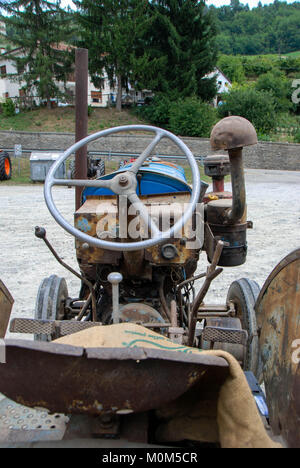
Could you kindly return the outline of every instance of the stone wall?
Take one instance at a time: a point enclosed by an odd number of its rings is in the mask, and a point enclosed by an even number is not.
[[[300,171],[300,144],[261,142],[255,146],[249,147],[244,149],[245,161],[245,166],[249,168]],[[18,132],[0,131],[0,148],[14,148],[14,144],[21,144],[23,149],[37,150],[64,150],[71,146],[74,142],[74,134],[66,133],[44,133]],[[119,152],[136,154],[142,152],[151,140],[151,136],[145,135],[126,135],[122,136],[119,134],[100,139],[94,143],[89,143],[88,150],[119,153]],[[210,149],[209,140],[201,138],[182,138],[195,156],[205,156],[212,153]],[[182,155],[181,151],[169,140],[163,140],[157,147],[157,152],[161,154],[172,155]]]

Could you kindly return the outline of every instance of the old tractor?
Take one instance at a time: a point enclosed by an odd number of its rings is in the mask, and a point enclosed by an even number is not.
[[[45,182],[44,193],[47,206],[57,223],[75,238],[79,273],[62,260],[47,238],[45,229],[37,226],[35,235],[44,241],[57,260],[82,282],[78,297],[69,297],[66,280],[55,275],[45,278],[39,288],[34,319],[16,318],[10,322],[10,332],[35,334],[35,341],[5,340],[7,364],[0,366],[0,391],[16,402],[31,408],[45,408],[52,413],[92,416],[92,425],[84,426],[84,422],[77,423],[83,432],[101,437],[121,438],[135,442],[151,443],[218,442],[209,425],[197,437],[190,433],[191,419],[186,433],[180,435],[178,422],[175,437],[170,425],[163,433],[158,427],[159,413],[154,412],[176,401],[194,401],[195,394],[204,397],[206,408],[210,408],[211,395],[217,395],[230,372],[230,367],[224,356],[231,356],[245,372],[257,405],[270,423],[265,401],[257,381],[266,381],[273,433],[284,435],[288,444],[294,446],[299,443],[299,432],[296,422],[299,417],[299,370],[296,365],[287,365],[288,346],[299,331],[298,313],[291,311],[288,320],[284,315],[284,306],[275,313],[272,308],[273,276],[262,292],[255,281],[243,278],[231,284],[224,304],[214,305],[206,304],[204,300],[212,281],[226,268],[241,265],[246,261],[247,251],[246,231],[253,226],[247,219],[246,196],[242,155],[243,147],[257,144],[257,135],[251,123],[240,117],[229,117],[216,124],[210,136],[213,151],[228,151],[228,155],[218,153],[207,158],[204,171],[213,178],[213,192],[207,193],[208,185],[201,182],[197,162],[188,147],[177,136],[159,128],[141,125],[113,128],[89,136],[69,148],[52,167]],[[56,170],[78,149],[94,140],[127,131],[150,133],[149,144],[139,157],[113,173],[87,180],[63,180],[55,178]],[[74,217],[74,225],[69,224],[61,215],[53,201],[52,190],[55,185],[82,187],[82,202]],[[193,185],[188,185],[183,168],[150,156],[163,138],[178,147],[189,162]],[[289,265],[299,274],[299,250],[284,266]],[[199,258],[201,251],[206,252],[209,265],[201,273]],[[224,192],[224,176],[231,173],[232,193]],[[4,336],[9,316],[8,310],[2,318]],[[227,431],[222,427],[221,445],[226,446]],[[288,328],[290,332],[288,341],[283,335]],[[280,314],[280,328],[275,314]],[[278,359],[279,347],[283,359]],[[239,414],[242,424],[245,415]]]

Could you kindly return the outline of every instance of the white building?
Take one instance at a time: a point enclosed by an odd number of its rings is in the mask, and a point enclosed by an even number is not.
[[[15,62],[11,59],[8,58],[8,54],[13,54],[16,56],[22,57],[22,48],[18,48],[10,52],[0,49],[0,100],[7,98],[12,98],[16,104],[21,106],[29,103],[33,101],[36,105],[40,105],[41,101],[36,90],[32,88],[31,95],[26,95],[24,90],[25,82],[18,81],[18,71]],[[97,89],[93,84],[91,80],[88,81],[88,105],[95,107],[107,107],[109,103],[115,100],[115,90],[110,87],[107,77],[105,75],[102,89]],[[74,102],[75,90],[75,75],[74,73],[69,76],[69,80],[66,84],[66,89],[70,96],[70,103]],[[57,83],[62,92],[65,90],[63,83]],[[52,99],[52,103],[58,100]],[[64,103],[58,103],[58,105],[62,105]]]
[[[205,76],[207,78],[211,78],[216,77],[217,89],[218,89],[217,94],[213,101],[214,107],[217,107],[219,103],[221,100],[221,95],[224,93],[228,92],[231,87],[232,87],[232,83],[220,69],[216,67],[213,71]]]

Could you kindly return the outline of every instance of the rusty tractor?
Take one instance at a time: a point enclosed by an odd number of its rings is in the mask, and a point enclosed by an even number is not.
[[[223,350],[233,355],[254,385],[253,395],[275,434],[282,436],[288,446],[299,446],[299,365],[288,361],[288,355],[299,333],[299,250],[280,263],[261,290],[255,280],[243,278],[231,284],[224,304],[212,305],[203,302],[211,283],[226,268],[241,265],[246,261],[247,249],[246,232],[253,224],[248,220],[243,164],[243,147],[257,144],[257,137],[253,125],[243,118],[232,116],[222,120],[212,129],[211,146],[216,153],[205,160],[205,171],[213,180],[213,192],[207,193],[208,184],[201,182],[198,166],[191,151],[178,137],[163,129],[140,125],[114,128],[91,135],[69,148],[52,167],[45,182],[44,193],[47,207],[58,224],[75,238],[79,273],[62,260],[48,239],[44,228],[37,227],[34,234],[44,241],[59,263],[81,280],[81,288],[77,298],[70,298],[65,279],[52,274],[43,280],[38,292],[34,319],[14,318],[10,323],[10,332],[35,334],[35,341],[6,340],[7,365],[0,366],[0,391],[13,400],[28,407],[46,408],[51,413],[91,415],[98,418],[96,433],[98,437],[127,437],[131,433],[131,440],[155,443],[153,410],[180,397],[192,387],[221,385],[228,372],[228,366],[222,357],[203,355],[195,356],[185,352],[169,353],[163,346],[145,351],[142,344],[129,348],[79,348],[57,343],[56,339],[92,328],[128,323],[139,325],[172,341],[180,349]],[[56,170],[79,148],[95,140],[124,131],[142,131],[153,135],[147,147],[138,158],[111,174],[87,180],[63,180],[55,178]],[[82,187],[82,202],[74,217],[74,225],[69,224],[61,215],[53,201],[52,190],[55,185]],[[164,162],[151,156],[161,139],[166,139],[181,150],[190,165],[193,185],[188,184],[183,170],[175,164]],[[4,337],[8,325],[12,299],[2,284],[3,303],[1,307],[0,337]],[[199,273],[199,257],[202,251],[206,252],[209,265]],[[266,404],[257,382],[265,381],[269,414],[265,410]],[[224,192],[224,177],[231,174],[232,193]]]

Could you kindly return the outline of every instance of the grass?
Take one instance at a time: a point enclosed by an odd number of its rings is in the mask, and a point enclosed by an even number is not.
[[[0,113],[0,126],[1,130],[37,132],[50,132],[75,133],[75,111],[73,107],[49,109],[40,108],[30,111],[23,111],[11,117],[5,117]],[[121,113],[116,111],[116,109],[98,108],[94,108],[92,113],[88,120],[88,132],[93,133],[103,129],[121,125],[141,124],[146,123],[124,109]]]
[[[30,162],[28,158],[20,158],[22,159],[11,158],[12,166],[12,178],[7,181],[1,181],[0,184],[1,186],[10,185],[28,185],[33,184],[30,178]],[[108,174],[118,169],[119,165],[119,161],[117,159],[109,160],[105,160],[106,173]],[[183,164],[179,161],[179,165],[183,167],[185,170],[186,179],[190,185],[192,181],[191,170],[188,164]],[[204,174],[204,170],[202,166],[199,166],[201,178],[204,182],[211,183],[211,179]],[[226,181],[231,179],[227,178],[226,177]]]
[[[12,167],[12,177],[10,180],[4,181],[0,181],[0,186],[7,185],[27,185],[33,182],[31,181],[30,176],[30,164],[29,159],[25,158],[19,158],[17,159],[12,157],[11,159]]]

